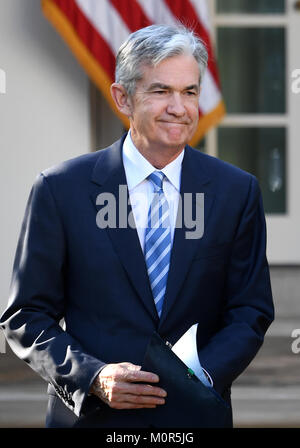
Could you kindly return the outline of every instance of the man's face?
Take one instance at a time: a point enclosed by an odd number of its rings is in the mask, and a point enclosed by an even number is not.
[[[185,146],[193,135],[196,129],[199,117],[198,104],[200,90],[199,83],[200,76],[198,64],[192,55],[179,55],[164,60],[155,67],[143,66],[143,78],[137,82],[135,93],[130,99],[130,118],[132,138],[137,148],[155,149],[163,150],[165,149],[177,151]]]

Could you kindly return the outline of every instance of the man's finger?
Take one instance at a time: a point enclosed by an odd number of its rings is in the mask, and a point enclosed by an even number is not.
[[[133,403],[140,405],[161,405],[165,404],[165,400],[162,398],[157,397],[153,396],[138,395],[132,394],[121,394],[114,402]]]
[[[119,393],[124,394],[129,393],[129,394],[146,396],[161,397],[166,397],[167,395],[166,391],[164,389],[157,387],[155,387],[149,384],[142,385],[138,384],[130,383],[123,382],[125,383],[120,383],[113,389]]]
[[[151,372],[141,371],[141,366],[137,365],[127,362],[123,362],[118,364],[109,364],[101,371],[100,375],[103,379],[105,377],[109,378],[110,377],[116,380],[122,380],[134,382],[139,381],[147,383],[152,382],[159,382],[159,376]]]
[[[123,362],[118,365],[120,365],[126,367],[130,370],[134,370],[137,371],[141,369],[141,366],[140,365],[136,365],[129,362]]]
[[[159,382],[159,376],[151,372],[150,372],[139,370],[124,369],[122,376],[124,380],[131,382],[137,382],[154,383]]]

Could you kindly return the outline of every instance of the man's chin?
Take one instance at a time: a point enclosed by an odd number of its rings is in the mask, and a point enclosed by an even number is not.
[[[174,130],[167,133],[166,140],[170,145],[183,146],[183,147],[190,142],[195,132],[195,129],[191,129],[190,132],[183,132],[185,133],[179,132],[178,128]]]
[[[168,136],[168,137],[166,140],[166,146],[177,148],[181,147],[183,148],[189,142],[190,138],[185,137],[184,139],[181,135],[180,137],[172,136],[173,137]]]

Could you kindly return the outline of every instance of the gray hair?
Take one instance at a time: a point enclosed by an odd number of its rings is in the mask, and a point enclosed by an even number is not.
[[[133,95],[136,87],[136,81],[142,79],[142,65],[146,65],[155,66],[165,59],[174,56],[185,54],[193,55],[198,64],[200,73],[200,83],[202,79],[207,66],[208,54],[204,42],[191,30],[180,24],[175,26],[159,25],[153,25],[140,29],[129,35],[128,39],[123,43],[118,52],[116,62],[115,81],[124,86],[129,95]]]

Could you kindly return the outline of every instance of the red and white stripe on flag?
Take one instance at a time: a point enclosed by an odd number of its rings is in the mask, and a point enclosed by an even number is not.
[[[209,56],[208,68],[204,76],[199,103],[199,122],[197,130],[190,143],[194,145],[204,136],[208,129],[219,122],[225,113],[217,67],[214,57],[210,36],[210,31],[206,0],[42,0],[42,7],[44,14],[62,36],[96,85],[100,89],[114,111],[122,121],[127,128],[129,124],[128,119],[119,112],[116,108],[110,94],[110,85],[114,81],[115,57],[120,46],[131,32],[154,23],[175,24],[178,20],[185,24],[190,25],[206,44]]]

